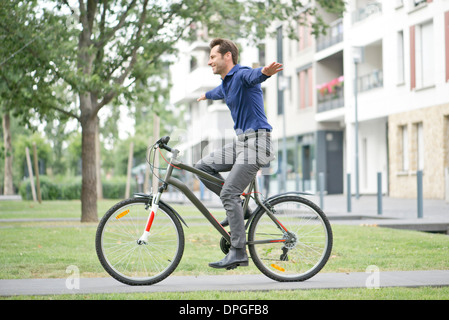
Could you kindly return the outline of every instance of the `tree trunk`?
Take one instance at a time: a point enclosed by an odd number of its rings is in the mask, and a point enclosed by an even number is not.
[[[3,129],[4,144],[5,152],[4,175],[4,195],[14,195],[13,182],[13,178],[12,163],[13,159],[12,150],[11,136],[10,127],[10,118],[9,113],[5,112],[4,111],[2,119]]]
[[[80,102],[82,113],[81,121],[82,135],[82,182],[81,199],[82,207],[81,222],[98,222],[97,203],[97,186],[96,163],[96,130],[97,124],[96,115],[92,115],[90,111],[91,109],[90,95],[86,94],[80,94]]]
[[[96,120],[97,123],[96,128],[95,142],[96,144],[96,165],[97,185],[97,199],[99,200],[103,199],[103,194],[101,176],[101,152],[100,137],[99,128],[100,130],[99,119],[97,115]]]

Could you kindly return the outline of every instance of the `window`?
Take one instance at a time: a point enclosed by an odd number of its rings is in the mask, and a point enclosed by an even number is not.
[[[403,32],[402,30],[398,32],[397,37],[397,64],[398,62],[397,69],[397,84],[402,84],[405,82],[404,73],[404,37]]]
[[[311,68],[307,68],[309,69],[303,69],[298,72],[299,94],[299,105],[300,109],[302,109],[313,106],[313,77],[312,79],[313,73],[313,69]]]
[[[408,134],[407,125],[399,127],[401,131],[402,155],[402,171],[408,171],[409,169],[408,149]]]
[[[311,20],[310,15],[306,14],[302,14],[299,18],[297,22],[297,34],[299,39],[298,46],[298,51],[304,50],[305,49],[311,46],[312,42],[311,25]]]
[[[194,71],[198,66],[198,61],[196,57],[195,56],[191,56],[190,61],[190,72]]]
[[[430,21],[417,26],[415,35],[416,37],[415,59],[416,67],[416,84],[417,88],[421,88],[428,87],[434,85],[434,52],[433,29],[433,25],[432,21]]]
[[[446,81],[449,81],[449,11],[445,12],[445,24],[444,22],[445,28],[444,26],[445,32],[445,53],[446,73]]]
[[[444,151],[445,149],[444,156],[444,167],[448,169],[449,171],[449,115],[445,115],[447,116],[444,116],[444,133],[443,137],[444,143]],[[448,190],[449,193],[449,187],[447,190]],[[449,179],[449,175],[448,178]],[[448,181],[449,184],[449,180]]]

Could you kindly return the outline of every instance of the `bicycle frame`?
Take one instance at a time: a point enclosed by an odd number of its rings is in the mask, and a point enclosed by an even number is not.
[[[224,181],[194,167],[183,163],[177,159],[180,150],[172,149],[171,151],[173,155],[168,163],[169,165],[161,187],[159,187],[157,194],[153,198],[151,210],[147,222],[145,230],[139,241],[146,242],[149,234],[154,217],[157,212],[162,194],[167,189],[168,185],[172,185],[182,192],[190,201],[204,216],[225,239],[230,243],[230,235],[227,231],[215,218],[204,205],[195,195],[188,186],[178,179],[172,176],[173,169],[175,168],[187,171],[206,179],[211,182],[224,185]],[[252,192],[255,196],[255,202],[264,209],[273,221],[284,234],[289,232],[275,217],[273,213],[267,208],[261,199],[259,190],[256,178],[250,183],[248,192],[243,194],[245,198],[243,206],[244,213],[248,206]],[[256,242],[260,243],[285,242],[287,240],[283,239],[276,239],[260,241]],[[245,227],[247,228],[251,219],[251,217]]]

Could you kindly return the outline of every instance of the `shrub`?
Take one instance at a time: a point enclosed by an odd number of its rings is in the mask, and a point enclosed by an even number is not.
[[[122,176],[118,177],[114,177],[109,180],[104,179],[102,180],[103,190],[103,197],[107,199],[122,199],[125,197],[126,185],[126,176]],[[137,190],[136,185],[136,181],[132,178],[130,188],[131,194]]]
[[[59,187],[51,181],[48,177],[44,176],[39,176],[40,184],[40,188],[42,200],[57,200],[60,194]],[[30,179],[25,179],[21,184],[19,188],[19,193],[22,197],[22,199],[27,200],[33,200],[32,195]],[[36,179],[34,179],[35,187],[36,185]]]
[[[43,200],[72,200],[81,198],[81,188],[82,182],[80,176],[72,177],[65,177],[61,179],[51,179],[46,176],[39,176],[42,201]],[[107,199],[122,199],[125,197],[126,183],[126,177],[115,177],[109,180],[102,179],[103,189],[103,197]],[[33,200],[32,195],[30,179],[28,178],[21,182],[19,189],[19,193],[24,200]],[[131,194],[137,190],[135,179],[131,179]],[[34,179],[35,183],[36,186],[36,179]]]

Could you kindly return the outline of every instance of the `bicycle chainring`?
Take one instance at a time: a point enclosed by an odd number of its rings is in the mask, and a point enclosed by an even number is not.
[[[220,241],[220,247],[221,249],[224,254],[228,254],[228,253],[230,249],[231,245],[223,236]]]

